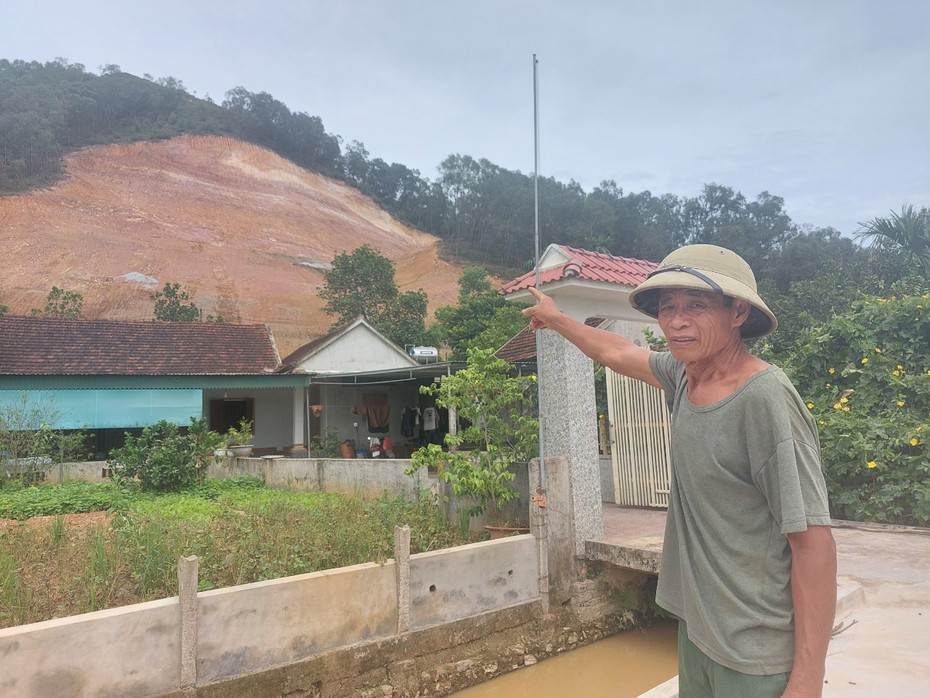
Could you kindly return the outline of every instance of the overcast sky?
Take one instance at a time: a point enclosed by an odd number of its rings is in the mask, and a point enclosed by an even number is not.
[[[751,199],[764,190],[782,197],[794,222],[854,233],[859,223],[905,205],[930,206],[930,2],[923,0],[715,0],[706,1],[550,0],[327,0],[37,0],[5,2],[0,7],[0,58],[48,61],[63,57],[95,73],[104,64],[118,64],[126,73],[179,78],[191,93],[221,102],[227,90],[239,85],[253,92],[268,92],[292,109],[321,117],[327,132],[364,143],[372,157],[400,162],[435,180],[439,163],[450,153],[466,154],[526,173],[533,172],[533,53],[539,58],[540,175],[576,181],[588,192],[605,179],[614,179],[625,191],[696,196],[706,182],[727,185]]]

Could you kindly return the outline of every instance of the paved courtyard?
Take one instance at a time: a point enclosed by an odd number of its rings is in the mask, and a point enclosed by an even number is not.
[[[930,697],[930,530],[836,522],[834,529],[838,555],[839,604],[836,619],[838,629],[831,642],[827,663],[824,698]],[[625,546],[643,545],[651,550],[660,545],[665,521],[665,511],[626,508],[604,503],[603,514],[606,543]]]

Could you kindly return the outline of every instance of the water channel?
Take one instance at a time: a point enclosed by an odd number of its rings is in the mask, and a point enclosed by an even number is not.
[[[677,622],[667,622],[644,629],[627,631],[498,677],[487,682],[455,693],[455,698],[512,698],[522,696],[537,698],[562,698],[573,695],[585,698],[634,698],[677,675]]]

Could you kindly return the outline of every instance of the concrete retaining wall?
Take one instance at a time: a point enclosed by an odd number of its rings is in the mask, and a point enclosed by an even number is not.
[[[298,662],[348,646],[400,638],[407,634],[398,619],[409,618],[409,630],[413,631],[530,603],[538,607],[536,541],[531,534],[412,556],[400,549],[397,562],[371,563],[196,594],[196,632],[192,647],[183,647],[179,597],[0,630],[0,698],[77,698],[129,696],[143,698],[181,691],[182,657],[194,654],[197,687]],[[408,566],[407,574],[398,574],[397,564]]]
[[[385,493],[414,497],[420,489],[430,487],[430,479],[425,467],[411,477],[404,472],[411,461],[398,459],[326,459],[290,458],[232,458],[216,460],[208,469],[208,477],[220,479],[232,476],[249,475],[263,478],[269,487],[306,491],[316,491],[341,493],[365,499],[377,498]]]

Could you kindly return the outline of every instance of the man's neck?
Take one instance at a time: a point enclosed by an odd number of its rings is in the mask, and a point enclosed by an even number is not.
[[[766,363],[751,354],[741,340],[735,342],[717,355],[707,360],[685,363],[685,371],[688,381],[688,393],[690,401],[697,405],[709,405],[724,399],[740,388],[750,377],[768,367]]]

